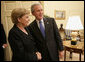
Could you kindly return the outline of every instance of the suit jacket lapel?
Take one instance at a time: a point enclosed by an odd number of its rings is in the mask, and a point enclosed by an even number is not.
[[[45,18],[44,19],[45,30],[45,36],[49,35],[47,34],[49,31],[49,23],[47,19]]]
[[[34,31],[36,35],[36,37],[39,37],[41,39],[45,39],[47,37],[44,38],[39,28],[38,27],[36,20],[34,20],[34,28],[35,26]],[[49,28],[49,23],[47,19],[46,18],[42,19],[44,20],[45,30],[45,36],[49,35],[48,34]]]
[[[37,24],[36,20],[34,20],[34,28],[35,26],[34,30],[36,35],[36,37],[40,37],[40,39],[44,39],[44,37],[43,37],[41,32]]]

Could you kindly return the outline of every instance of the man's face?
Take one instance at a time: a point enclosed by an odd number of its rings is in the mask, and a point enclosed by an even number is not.
[[[34,6],[34,12],[32,14],[37,18],[35,19],[41,20],[43,17],[43,9],[41,5],[38,5]]]

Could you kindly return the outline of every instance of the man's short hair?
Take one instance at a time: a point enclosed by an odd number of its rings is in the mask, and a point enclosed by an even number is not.
[[[34,3],[31,7],[31,12],[34,12],[34,6],[38,5],[42,5],[39,3]]]

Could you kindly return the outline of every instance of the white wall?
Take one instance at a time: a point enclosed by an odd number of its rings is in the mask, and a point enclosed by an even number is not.
[[[64,20],[56,20],[56,22],[58,26],[59,28],[60,26],[60,24],[63,23],[63,26],[65,29],[67,21],[69,16],[79,15],[81,18],[82,23],[84,26],[84,1],[44,1],[44,14],[48,15],[52,17],[54,17],[54,11],[57,10],[65,10],[66,14],[66,19]]]

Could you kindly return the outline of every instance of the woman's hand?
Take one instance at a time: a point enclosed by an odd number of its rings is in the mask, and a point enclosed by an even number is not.
[[[41,53],[40,52],[36,52],[38,60],[41,60],[42,58]]]

